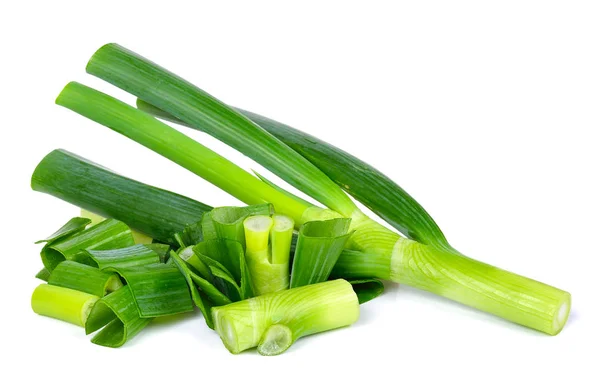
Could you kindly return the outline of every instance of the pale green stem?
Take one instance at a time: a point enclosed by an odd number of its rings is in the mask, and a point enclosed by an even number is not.
[[[75,290],[46,284],[41,284],[34,290],[31,300],[31,305],[34,312],[38,314],[54,318],[84,327],[90,312],[93,306],[100,298],[90,294]]]

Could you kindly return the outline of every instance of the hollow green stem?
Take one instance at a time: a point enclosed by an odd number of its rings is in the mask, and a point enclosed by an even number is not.
[[[84,327],[90,312],[93,306],[99,299],[99,297],[83,292],[62,287],[45,284],[40,284],[34,291],[31,300],[31,305],[34,312],[38,314],[54,318]]]

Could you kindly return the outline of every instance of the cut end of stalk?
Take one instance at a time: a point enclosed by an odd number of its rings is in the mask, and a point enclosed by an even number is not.
[[[247,218],[244,222],[244,226],[245,230],[250,230],[250,231],[259,233],[262,232],[269,232],[273,224],[271,217],[267,216],[257,215],[259,216],[254,216]]]
[[[553,326],[552,332],[550,334],[554,336],[560,333],[566,324],[569,317],[571,306],[571,295],[567,293],[567,295],[563,302],[558,306],[556,311],[554,315]]]
[[[84,328],[89,316],[94,306],[99,300],[101,298],[95,297],[94,298],[88,299],[83,305],[81,309],[81,315],[80,313],[81,323]]]
[[[225,316],[220,316],[218,310],[219,309],[213,309],[212,312],[213,318],[215,325],[215,329],[226,347],[232,354],[239,354],[241,351],[238,342],[235,329],[233,323]]]
[[[278,355],[286,351],[293,343],[293,336],[289,327],[281,324],[276,324],[271,326],[265,331],[257,348],[257,351],[264,356],[273,356]]]
[[[294,220],[291,218],[287,216],[279,214],[275,214],[273,217],[273,230],[276,232],[285,232],[293,229],[294,227]]]
[[[105,295],[113,292],[123,287],[123,283],[118,275],[115,275],[109,279],[106,285],[105,290]]]

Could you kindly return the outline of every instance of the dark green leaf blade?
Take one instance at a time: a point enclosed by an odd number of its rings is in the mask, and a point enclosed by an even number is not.
[[[348,280],[354,290],[358,298],[360,305],[374,299],[381,295],[384,291],[384,285],[382,281],[378,279],[371,278],[371,279]]]
[[[76,262],[70,261],[63,261],[52,272],[48,280],[48,284],[72,289],[84,292],[101,297],[122,287],[118,274],[102,271],[97,268]]]
[[[50,244],[65,237],[70,235],[81,231],[85,229],[85,227],[91,223],[91,220],[87,218],[75,217],[70,220],[58,230],[46,239],[36,241],[35,244],[46,242],[48,244]]]

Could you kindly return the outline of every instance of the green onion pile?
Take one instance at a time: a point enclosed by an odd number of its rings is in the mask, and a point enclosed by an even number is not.
[[[31,298],[34,312],[82,326],[95,344],[119,348],[157,317],[193,311],[196,306],[230,352],[238,353],[255,347],[261,355],[277,355],[288,349],[299,337],[350,325],[359,318],[359,305],[382,294],[384,279],[426,290],[513,322],[552,335],[558,334],[569,319],[570,293],[469,258],[452,248],[435,222],[415,200],[383,174],[357,158],[310,135],[254,113],[228,106],[185,80],[119,45],[109,43],[98,50],[87,64],[87,72],[137,96],[136,108],[82,84],[70,82],[58,96],[56,103],[130,138],[194,173],[244,202],[246,207],[211,207],[186,197],[127,178],[65,150],[54,150],[42,159],[32,175],[32,189],[58,197],[83,209],[80,217],[72,218],[45,240],[41,255],[43,268],[36,276],[46,282],[36,288]],[[172,122],[202,131],[235,148],[314,200],[309,202],[290,193],[257,174],[251,174],[165,123]],[[361,212],[348,193],[387,222],[400,233],[384,227]]]

